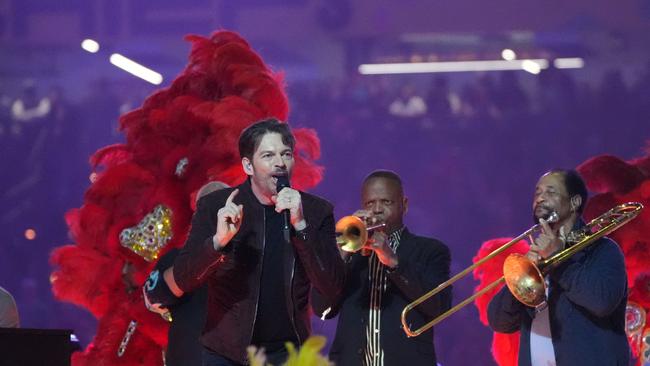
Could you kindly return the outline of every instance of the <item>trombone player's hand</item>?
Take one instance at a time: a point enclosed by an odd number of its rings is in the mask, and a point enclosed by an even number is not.
[[[535,238],[534,242],[530,247],[527,257],[536,262],[548,258],[558,251],[564,249],[565,243],[563,239],[564,235],[564,227],[560,227],[559,235],[556,235],[545,219],[540,219],[541,232],[539,236]]]

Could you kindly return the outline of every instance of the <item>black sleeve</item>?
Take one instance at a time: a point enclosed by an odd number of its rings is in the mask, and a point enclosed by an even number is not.
[[[164,307],[173,306],[179,302],[179,298],[172,293],[164,278],[163,273],[173,265],[175,259],[179,252],[179,249],[174,248],[161,257],[157,262],[153,270],[149,275],[143,286],[144,291],[144,295],[151,304],[160,304]]]
[[[344,265],[339,253],[336,242],[335,234],[334,219],[331,206],[328,206],[326,215],[321,222],[307,222],[308,226],[300,235],[295,235],[292,239],[292,243],[312,285],[324,298],[329,303],[336,303],[340,298],[344,282]]]
[[[349,286],[347,282],[349,279],[349,274],[351,273],[354,261],[357,256],[353,254],[344,265],[345,279],[344,288],[340,295],[332,301],[327,298],[320,293],[317,288],[312,288],[311,297],[311,305],[315,315],[322,319],[330,319],[337,316],[343,303],[349,294]]]
[[[214,201],[214,197],[210,195],[204,197],[198,202],[197,209],[193,216],[189,236],[174,263],[173,275],[176,282],[180,289],[184,292],[191,292],[198,287],[207,279],[208,275],[214,271],[220,266],[229,261],[232,250],[232,244],[220,250],[214,250],[213,237],[216,232],[216,227],[218,206],[219,202]],[[233,189],[228,189],[226,193],[229,194]]]
[[[520,329],[522,317],[526,307],[521,303],[512,295],[507,286],[504,286],[491,300],[488,306],[488,321],[489,325],[494,331],[502,333],[514,333]]]
[[[388,272],[388,277],[391,281],[408,300],[412,301],[420,297],[448,279],[450,274],[450,252],[447,246],[437,241],[422,241],[416,244],[416,251],[407,257],[398,253],[398,268]],[[416,310],[430,317],[435,317],[451,307],[452,293],[451,286],[419,305]]]

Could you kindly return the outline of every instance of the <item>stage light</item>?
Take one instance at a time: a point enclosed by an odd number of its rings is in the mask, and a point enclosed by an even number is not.
[[[576,57],[577,58],[558,58],[553,61],[554,67],[560,69],[579,68],[583,68],[584,66],[584,59]]]
[[[548,61],[543,59],[531,59],[529,60],[515,60],[511,61],[497,60],[465,61],[434,62],[412,63],[361,64],[358,68],[358,72],[364,75],[385,74],[433,73],[448,72],[466,72],[489,71],[524,70],[529,72],[538,73],[543,69],[548,68]]]
[[[110,62],[115,66],[129,73],[146,81],[155,85],[162,84],[163,78],[161,74],[142,65],[118,53],[115,53],[110,56]]]
[[[501,53],[502,58],[507,61],[511,61],[516,59],[516,54],[513,50],[509,49],[503,49]]]
[[[30,228],[30,229],[25,230],[24,235],[27,240],[34,240],[36,237],[36,232],[35,230]]]
[[[544,68],[548,67],[548,62],[542,59],[543,63],[538,61],[528,60],[523,60],[521,66],[522,69],[530,73],[534,74],[538,74],[540,73],[542,68],[542,64],[544,64]]]
[[[83,49],[91,53],[96,53],[98,52],[100,48],[99,43],[91,39],[84,39],[81,44],[82,49]]]

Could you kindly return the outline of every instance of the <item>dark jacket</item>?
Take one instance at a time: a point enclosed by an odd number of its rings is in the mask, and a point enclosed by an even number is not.
[[[623,254],[617,244],[608,238],[602,238],[571,257],[550,272],[548,304],[550,326],[556,362],[558,366],[612,366],[616,365],[627,366],[629,362],[629,348],[625,330],[625,315],[627,292],[627,281]],[[488,318],[490,326],[494,331],[505,333],[520,331],[519,366],[531,366],[530,343],[531,322],[534,316],[534,309],[526,306],[516,300],[505,285],[491,301],[488,307]]]
[[[433,328],[417,337],[408,338],[402,329],[401,312],[407,304],[421,296],[449,278],[450,264],[450,252],[446,245],[439,241],[414,235],[406,229],[402,234],[397,253],[399,264],[398,269],[388,273],[389,283],[382,299],[380,344],[384,352],[384,362],[386,366],[403,365],[436,365],[436,358],[433,340]],[[368,258],[355,253],[346,266],[346,281],[344,295],[340,302],[332,304],[326,301],[317,290],[312,292],[314,307],[319,317],[331,305],[327,318],[339,315],[336,335],[330,351],[330,358],[337,366],[353,366],[362,365],[366,343],[366,329],[369,313],[369,299]],[[430,300],[411,311],[407,319],[411,325],[411,329],[416,329],[433,319],[437,315],[450,308],[451,300],[451,287]]]
[[[158,299],[163,300],[162,304],[169,309],[172,319],[168,333],[168,342],[165,354],[166,366],[202,366],[202,348],[199,340],[206,316],[207,288],[204,284],[192,293],[186,293],[179,298],[173,295],[164,282],[161,274],[152,286],[145,285],[145,296],[149,297],[150,302],[157,302],[150,297],[159,285],[167,288],[165,297]],[[173,248],[162,256],[157,262],[152,273],[160,274],[164,273],[174,262],[180,251],[179,249]]]
[[[205,281],[208,285],[207,319],[201,339],[203,346],[220,355],[240,363],[247,363],[246,347],[251,343],[259,298],[265,238],[265,221],[264,208],[254,195],[249,180],[241,185],[233,203],[243,205],[243,222],[238,232],[226,247],[218,251],[214,249],[212,237],[216,232],[217,211],[221,208],[234,188],[221,190],[208,195],[200,200],[192,221],[192,226],[186,244],[174,263],[174,276],[180,288],[188,293]],[[284,282],[287,307],[297,339],[302,342],[310,335],[309,294],[312,285],[333,302],[340,296],[344,278],[344,266],[336,246],[332,206],[326,200],[301,192],[303,212],[308,225],[305,237],[292,236],[292,247],[284,254]]]

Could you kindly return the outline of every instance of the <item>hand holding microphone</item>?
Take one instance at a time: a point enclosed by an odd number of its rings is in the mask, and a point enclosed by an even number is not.
[[[277,196],[274,196],[273,200],[275,204],[275,210],[282,213],[284,217],[283,230],[285,233],[285,238],[288,240],[290,232],[290,225],[294,226],[295,230],[301,230],[306,227],[306,223],[303,214],[301,198],[300,192],[290,187],[289,178],[285,175],[277,177]]]

